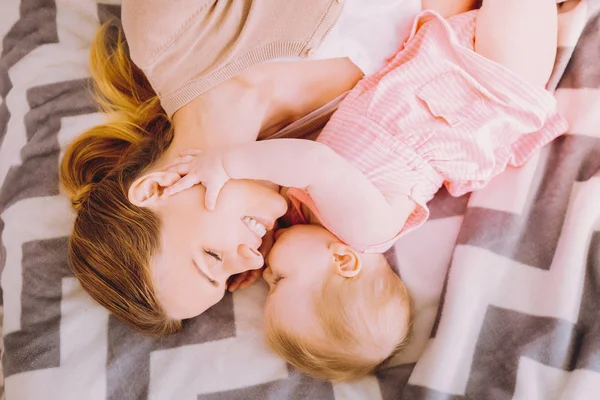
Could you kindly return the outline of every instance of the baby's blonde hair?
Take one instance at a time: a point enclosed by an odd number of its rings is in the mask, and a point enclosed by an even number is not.
[[[411,332],[412,306],[408,291],[402,281],[389,266],[382,254],[377,262],[383,262],[386,266],[382,268],[365,268],[356,278],[344,278],[338,275],[332,276],[325,282],[321,292],[315,297],[313,305],[317,324],[320,328],[321,340],[315,339],[315,335],[301,334],[283,326],[276,316],[268,315],[266,321],[266,333],[268,345],[280,356],[293,366],[315,378],[336,381],[344,381],[356,379],[369,374],[395,354],[405,347]]]

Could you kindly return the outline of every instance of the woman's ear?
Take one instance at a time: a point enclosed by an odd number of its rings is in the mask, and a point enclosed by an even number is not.
[[[329,247],[333,255],[335,272],[343,277],[350,278],[357,276],[362,268],[362,261],[360,256],[353,248],[341,243],[332,243]]]
[[[164,171],[157,171],[155,172],[147,173],[135,180],[129,189],[128,194],[129,201],[136,206],[141,207],[149,207],[162,197],[164,189],[172,185],[180,179],[182,179],[180,175],[174,172]]]

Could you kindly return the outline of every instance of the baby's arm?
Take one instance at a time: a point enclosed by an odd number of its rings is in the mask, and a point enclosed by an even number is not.
[[[183,177],[163,192],[167,195],[172,195],[199,183],[206,187],[205,201],[208,209],[215,207],[219,191],[229,179],[267,180],[282,186],[306,189],[326,223],[333,231],[353,245],[368,246],[381,244],[393,238],[402,228],[406,220],[414,210],[416,204],[407,196],[397,196],[388,199],[355,167],[322,143],[295,139],[277,139],[236,145],[208,151],[190,150],[182,152],[182,156],[164,169],[177,173]]]
[[[439,13],[442,17],[447,18],[477,8],[481,0],[422,0],[422,10],[433,10]]]
[[[408,197],[388,199],[355,167],[324,144],[305,140],[293,139],[275,139],[230,147],[223,155],[223,166],[228,175],[233,179],[244,179],[267,180],[283,186],[306,189],[319,211],[333,231],[349,242],[366,246],[379,244],[390,240],[400,231],[408,217],[413,212],[415,205]]]

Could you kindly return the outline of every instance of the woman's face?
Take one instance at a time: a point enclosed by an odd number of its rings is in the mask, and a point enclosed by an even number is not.
[[[287,204],[284,198],[279,194],[277,186],[246,180],[230,180],[219,194],[216,210],[208,211],[204,205],[205,188],[200,185],[166,198],[152,208],[161,218],[161,248],[153,258],[152,267],[153,282],[159,301],[171,318],[182,319],[197,316],[222,299],[225,292],[227,279],[232,275],[248,270],[261,268],[264,260],[258,250],[266,230],[272,229],[276,220],[286,212]]]

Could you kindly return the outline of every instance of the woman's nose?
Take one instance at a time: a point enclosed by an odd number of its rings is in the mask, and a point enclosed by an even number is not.
[[[245,271],[251,269],[256,269],[261,268],[264,264],[264,260],[262,254],[258,250],[244,244],[239,246],[238,253],[243,261],[244,262],[240,263],[244,265],[240,272]]]

